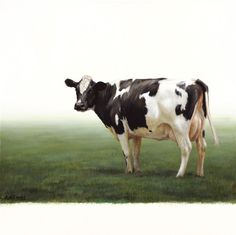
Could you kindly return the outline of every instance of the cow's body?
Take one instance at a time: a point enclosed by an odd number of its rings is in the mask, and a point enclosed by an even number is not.
[[[203,168],[206,143],[204,137],[204,122],[206,117],[209,117],[208,102],[208,88],[201,80],[184,81],[176,82],[176,81],[163,78],[155,79],[133,79],[123,80],[113,84],[100,82],[96,83],[88,76],[84,76],[78,84],[69,79],[65,80],[67,85],[76,88],[77,94],[77,101],[74,108],[80,111],[84,111],[92,108],[104,124],[114,135],[120,142],[127,166],[127,172],[140,171],[139,157],[142,138],[150,138],[160,140],[165,140],[169,139],[175,141],[178,145],[181,151],[181,163],[179,171],[177,175],[179,177],[184,175],[192,146],[190,141],[196,141],[199,157],[197,169],[197,175],[203,176]],[[133,144],[131,149],[129,142],[132,139]],[[217,138],[213,128],[213,132],[216,142]]]

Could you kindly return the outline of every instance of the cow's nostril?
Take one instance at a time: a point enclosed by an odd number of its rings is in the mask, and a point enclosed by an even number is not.
[[[78,105],[79,108],[84,108],[86,106],[82,103],[81,103],[79,104]]]

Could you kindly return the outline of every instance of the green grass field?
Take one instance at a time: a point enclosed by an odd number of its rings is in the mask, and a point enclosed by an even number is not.
[[[236,202],[236,121],[226,120],[223,125],[218,121],[215,126],[221,142],[219,147],[214,146],[210,130],[206,131],[208,146],[205,164],[205,177],[201,178],[195,176],[195,172],[197,156],[194,145],[189,161],[186,176],[180,180],[175,178],[180,162],[179,150],[174,142],[166,141],[143,140],[141,158],[142,176],[128,175],[124,173],[125,165],[119,144],[100,123],[82,122],[77,122],[40,123],[2,123],[1,130],[0,184],[0,202],[10,203],[15,202],[112,202],[116,203],[135,202]]]

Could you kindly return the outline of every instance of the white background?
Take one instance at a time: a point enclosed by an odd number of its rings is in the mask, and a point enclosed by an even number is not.
[[[201,204],[162,204],[124,204],[120,205],[114,204],[60,204],[60,206],[57,204],[20,204],[16,205],[0,206],[0,231],[4,235],[53,235],[70,235],[74,234],[81,235],[157,235],[174,235],[178,234],[183,235],[235,235],[235,213],[236,205],[228,204],[229,205],[215,204],[201,206]]]
[[[168,0],[162,1],[146,0],[99,0],[73,1],[69,0],[59,1],[33,1],[27,0],[15,1],[7,0],[1,1],[0,10],[1,38],[0,69],[1,85],[1,103],[3,118],[7,119],[44,118],[56,118],[78,117],[78,113],[73,110],[75,99],[75,91],[64,86],[64,80],[68,77],[78,81],[84,73],[93,76],[95,81],[101,80],[106,81],[136,77],[140,78],[151,77],[164,77],[180,79],[199,78],[208,84],[210,88],[210,106],[213,117],[220,116],[236,116],[236,107],[234,103],[236,96],[236,69],[235,65],[236,57],[236,18],[234,1],[224,0]]]

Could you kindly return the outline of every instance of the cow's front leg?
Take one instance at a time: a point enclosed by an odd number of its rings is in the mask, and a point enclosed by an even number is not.
[[[119,141],[122,149],[125,160],[126,166],[126,172],[128,173],[132,173],[133,171],[132,159],[129,143],[128,137],[127,133],[122,133],[124,134],[117,135]]]
[[[140,173],[141,172],[140,167],[140,154],[141,142],[142,138],[140,137],[136,137],[134,138],[133,139],[132,154],[133,156],[134,170],[136,173]]]

